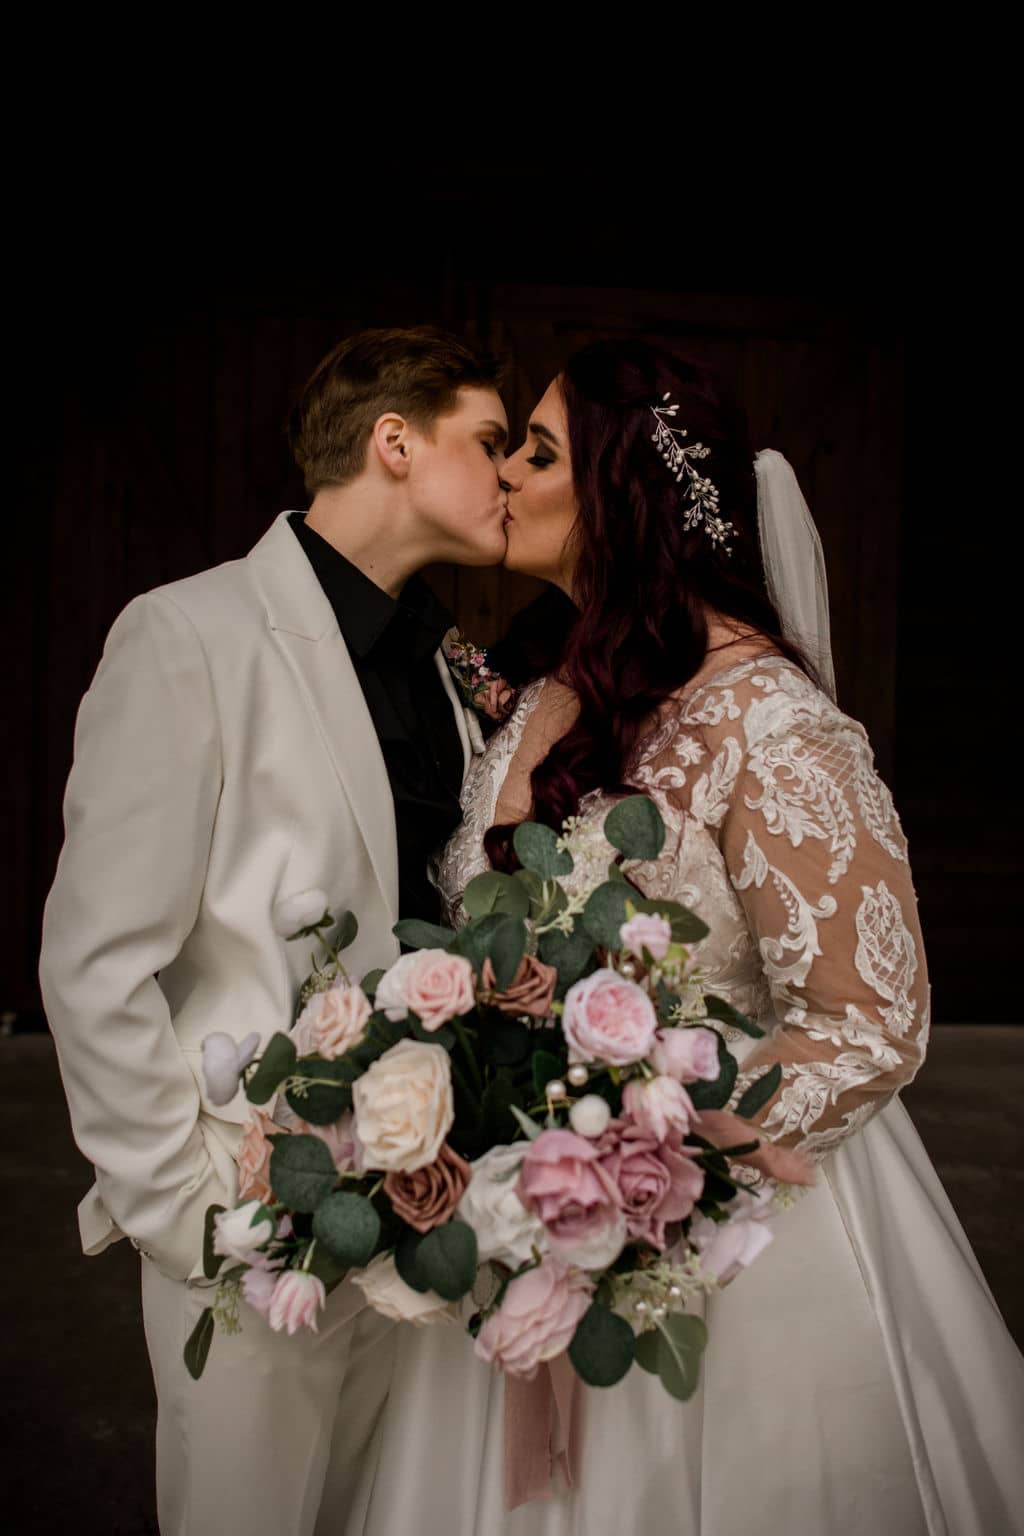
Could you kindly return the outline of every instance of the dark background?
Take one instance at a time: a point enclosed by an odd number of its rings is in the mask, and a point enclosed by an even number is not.
[[[19,387],[7,413],[15,469],[0,641],[7,662],[5,911],[0,928],[0,1009],[23,1023],[39,1017],[36,965],[40,915],[62,837],[60,809],[76,710],[114,616],[135,593],[247,552],[281,508],[306,505],[281,430],[290,405],[318,358],[340,337],[364,325],[439,322],[508,358],[507,404],[515,435],[566,353],[591,336],[636,332],[665,340],[715,367],[748,409],[755,445],[780,448],[793,462],[821,532],[828,563],[839,702],[866,725],[908,831],[940,1022],[1015,1020],[1020,1010],[1004,971],[1015,928],[1016,798],[996,768],[988,726],[1004,717],[1011,656],[997,640],[1001,612],[991,599],[1001,558],[984,529],[991,512],[970,439],[973,399],[947,390],[949,291],[919,182],[876,170],[855,183],[800,174],[781,186],[771,218],[704,194],[666,220],[641,186],[602,202],[602,181],[575,181],[556,206],[468,192],[466,168],[398,206],[361,205],[357,216],[290,236],[287,220],[259,219],[232,188],[184,221],[145,204],[119,206],[119,239],[92,192],[82,200],[104,231],[95,245],[73,217],[74,242],[37,244],[22,269],[9,335]],[[501,570],[431,572],[467,632],[486,644],[537,586]],[[971,351],[976,308],[958,318],[958,356]],[[983,665],[971,639],[981,628],[986,644]]]

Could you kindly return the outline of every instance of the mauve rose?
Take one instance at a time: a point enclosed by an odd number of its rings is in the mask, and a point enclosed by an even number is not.
[[[697,1118],[695,1109],[684,1087],[672,1076],[660,1075],[651,1080],[633,1079],[623,1089],[623,1111],[637,1126],[660,1142],[666,1139],[671,1128],[687,1135],[692,1121]]]
[[[472,1171],[469,1164],[445,1142],[434,1162],[414,1172],[390,1172],[385,1176],[383,1188],[391,1202],[394,1212],[417,1231],[424,1233],[448,1220],[453,1213],[470,1181]]]
[[[718,1036],[715,1031],[702,1027],[658,1029],[656,1041],[649,1055],[650,1062],[660,1073],[664,1073],[683,1083],[689,1083],[701,1079],[713,1081],[719,1077]]]
[[[704,1272],[715,1276],[721,1285],[727,1284],[772,1242],[773,1236],[766,1223],[773,1213],[771,1191],[767,1189],[754,1192],[740,1191],[728,1206],[729,1220],[719,1224],[700,1213],[695,1216],[689,1229],[688,1242],[698,1252]]]
[[[660,1142],[629,1121],[613,1121],[597,1145],[604,1170],[614,1181],[619,1191],[630,1237],[647,1242],[659,1249],[665,1249],[665,1224],[683,1219],[690,1214],[703,1189],[704,1173],[693,1160],[699,1150],[684,1148],[678,1132],[670,1132],[668,1140]]]
[[[413,1172],[434,1161],[455,1119],[450,1058],[444,1047],[405,1038],[378,1058],[353,1084],[355,1127],[361,1166],[370,1170]]]
[[[315,1053],[327,1060],[334,1060],[362,1042],[372,1008],[362,989],[339,981],[325,991],[313,994],[300,1015],[293,1030],[293,1040],[300,1055]]]
[[[526,1147],[516,1187],[520,1199],[526,1210],[540,1217],[551,1240],[566,1244],[577,1244],[594,1234],[614,1227],[622,1207],[622,1199],[614,1179],[602,1166],[596,1144],[570,1131],[556,1129],[544,1131]]]
[[[586,1062],[597,1060],[620,1066],[629,1065],[647,1056],[654,1042],[657,1029],[657,1018],[651,1000],[642,988],[608,968],[602,968],[571,986],[566,994],[562,1025],[566,1039],[579,1060]]]
[[[325,1307],[326,1297],[325,1287],[320,1279],[306,1272],[290,1269],[278,1276],[272,1295],[268,1317],[269,1325],[276,1331],[286,1330],[291,1337],[303,1325],[317,1333],[317,1312]]]
[[[563,1353],[570,1343],[580,1320],[590,1307],[594,1287],[586,1275],[556,1260],[548,1259],[510,1282],[501,1305],[483,1324],[476,1339],[475,1352],[481,1359],[498,1365],[502,1370],[528,1379],[534,1376],[539,1364]]]
[[[241,1278],[242,1291],[245,1301],[260,1315],[266,1317],[269,1312],[273,1294],[278,1280],[278,1273],[268,1267],[249,1268]]]
[[[235,1159],[239,1169],[239,1179],[238,1192],[240,1197],[266,1202],[270,1196],[269,1167],[273,1148],[267,1137],[279,1130],[273,1119],[259,1108],[251,1111],[243,1129],[242,1137],[235,1154]]]
[[[525,1015],[540,1019],[548,1016],[558,978],[557,970],[533,956],[524,956],[511,985],[503,991],[494,994],[490,1001],[500,1010],[514,1016]],[[495,976],[491,961],[488,957],[484,962],[481,975],[482,986],[489,991],[495,986]]]
[[[642,960],[644,949],[656,961],[663,960],[671,944],[671,924],[666,918],[646,913],[638,913],[622,925],[620,932],[620,941],[623,948]]]

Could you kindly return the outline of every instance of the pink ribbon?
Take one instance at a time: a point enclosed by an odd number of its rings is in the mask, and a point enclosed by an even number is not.
[[[531,1380],[508,1374],[505,1379],[504,1437],[505,1445],[505,1504],[509,1511],[528,1501],[552,1498],[554,1472],[560,1468],[569,1488],[576,1486],[580,1436],[579,1413],[579,1379],[565,1352],[549,1362],[542,1363]]]

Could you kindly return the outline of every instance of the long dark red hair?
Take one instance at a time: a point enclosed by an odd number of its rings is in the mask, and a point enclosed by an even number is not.
[[[779,617],[767,593],[757,535],[753,456],[744,417],[705,370],[641,339],[591,343],[570,357],[559,379],[565,403],[577,515],[573,530],[575,615],[555,654],[543,658],[537,647],[532,671],[552,670],[579,696],[579,717],[532,772],[533,818],[558,830],[589,790],[630,793],[624,776],[643,729],[666,698],[695,676],[708,654],[708,609],[760,636],[813,676],[805,657],[782,636]],[[736,525],[730,553],[712,542],[702,527],[684,528],[683,482],[678,484],[651,440],[656,424],[652,411],[668,392],[679,407],[673,423],[711,450],[699,469],[719,490],[720,516]],[[495,826],[487,833],[486,848],[496,868],[515,868],[510,827]]]

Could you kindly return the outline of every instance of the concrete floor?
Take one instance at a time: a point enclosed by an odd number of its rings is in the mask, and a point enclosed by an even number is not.
[[[0,1422],[4,1528],[14,1536],[155,1536],[152,1447],[156,1409],[140,1321],[138,1257],[126,1242],[94,1260],[83,1259],[78,1246],[74,1207],[92,1179],[72,1141],[51,1039],[38,1034],[0,1038],[0,1064],[6,1097],[0,1179],[8,1234],[3,1313],[4,1386]],[[904,1097],[1018,1343],[1024,1344],[1024,1290],[1019,1283],[1019,1258],[1024,1219],[1024,1140],[1019,1106],[1024,1098],[1024,1027],[948,1026],[936,1029],[925,1070]]]

